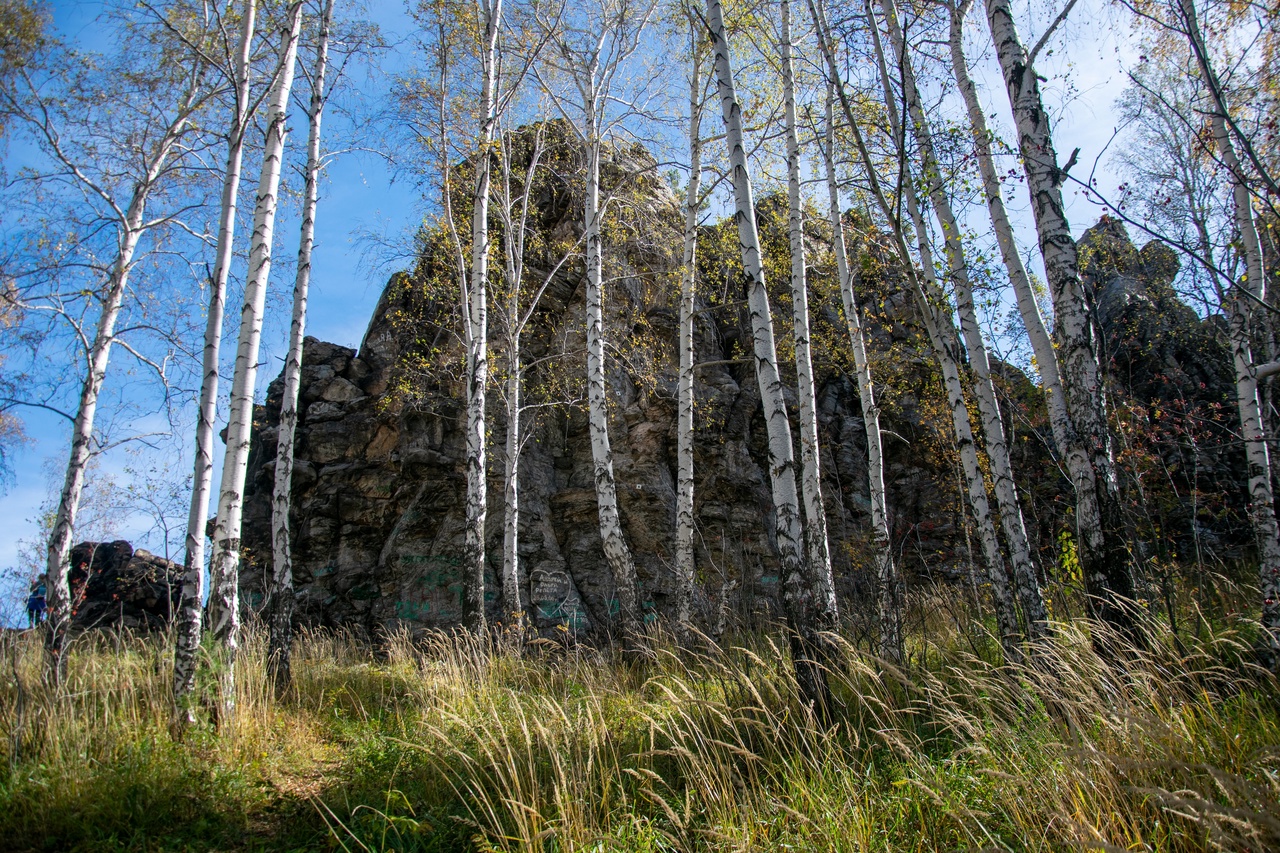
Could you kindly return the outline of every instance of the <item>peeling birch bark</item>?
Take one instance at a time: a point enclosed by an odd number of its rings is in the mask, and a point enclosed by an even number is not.
[[[314,239],[321,157],[320,146],[330,28],[334,0],[325,0],[321,15],[316,57],[313,71],[309,113],[308,152],[298,261],[294,288],[289,350],[285,362],[283,391],[278,431],[272,510],[273,572],[270,591],[271,613],[267,664],[277,697],[283,696],[291,682],[292,620],[295,602],[290,541],[290,515],[295,436],[298,418],[298,403]]]
[[[189,701],[195,685],[205,592],[204,576],[206,527],[212,488],[213,456],[222,328],[225,315],[226,291],[232,258],[245,132],[248,124],[252,43],[256,24],[256,0],[248,0],[245,5],[233,79],[235,84],[235,111],[229,136],[213,274],[210,283],[210,300],[205,329],[192,491],[187,526],[182,584],[175,637],[173,684],[174,702],[173,729],[180,736],[184,726],[194,721]]]
[[[281,52],[278,77],[268,108],[269,124],[257,196],[249,264],[232,387],[217,520],[215,527],[208,614],[209,630],[219,647],[219,726],[227,724],[235,708],[234,664],[238,650],[240,618],[238,588],[244,486],[247,470],[254,396],[266,290],[270,272],[273,233],[286,132],[286,122],[301,23],[302,2],[295,2],[290,10],[288,27],[281,32]]]
[[[765,415],[769,449],[769,472],[774,503],[776,532],[783,582],[783,601],[791,632],[791,650],[801,696],[822,718],[830,706],[829,688],[823,668],[820,612],[805,566],[804,535],[796,486],[791,434],[778,368],[770,307],[765,282],[749,169],[746,158],[740,106],[736,92],[720,0],[706,0],[707,16],[730,157],[740,246],[747,283],[748,308],[751,320],[755,368]]]
[[[791,267],[791,288],[800,435],[802,496],[804,503],[807,562],[818,617],[824,630],[834,630],[838,624],[838,613],[827,532],[826,515],[821,486],[820,458],[815,389],[811,355],[800,177],[800,152],[796,122],[795,88],[792,57],[790,1],[782,0],[782,40],[781,49],[788,173],[788,224]]]
[[[926,191],[943,232],[949,275],[955,296],[957,312],[973,379],[971,385],[982,420],[982,430],[1002,527],[1009,553],[1018,601],[1021,605],[1030,638],[1037,639],[1047,633],[1047,611],[1031,555],[1031,551],[1012,469],[1003,421],[1000,413],[987,350],[978,323],[960,225],[948,197],[934,147],[931,127],[922,105],[912,63],[898,18],[895,0],[879,0],[902,77],[904,97],[914,136],[919,147]],[[1003,607],[1011,607],[1012,601],[997,604]]]

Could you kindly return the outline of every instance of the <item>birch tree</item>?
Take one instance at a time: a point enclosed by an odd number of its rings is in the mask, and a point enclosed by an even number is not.
[[[65,641],[72,613],[67,565],[91,458],[102,449],[96,429],[100,401],[113,351],[118,346],[165,379],[165,365],[151,360],[128,341],[132,326],[120,324],[136,306],[135,267],[166,230],[177,225],[195,198],[179,190],[205,149],[197,116],[217,92],[203,63],[189,60],[153,21],[128,17],[106,31],[118,38],[113,56],[94,57],[51,46],[43,62],[16,65],[0,92],[0,108],[9,119],[8,131],[28,141],[39,162],[19,178],[41,205],[34,228],[60,230],[51,237],[63,254],[45,268],[46,257],[30,269],[14,269],[5,299],[22,312],[65,320],[80,351],[77,399],[69,413],[71,436],[63,483],[46,548],[46,578],[49,612],[46,637],[47,675],[58,684],[65,674]],[[68,192],[67,220],[59,221],[49,199]],[[145,50],[152,51],[145,64],[134,61]]]
[[[1260,592],[1262,597],[1260,655],[1265,666],[1274,671],[1280,668],[1280,527],[1276,519],[1271,465],[1259,397],[1258,372],[1252,352],[1252,338],[1258,306],[1266,303],[1266,271],[1261,243],[1254,218],[1253,201],[1248,184],[1248,172],[1237,153],[1230,127],[1230,112],[1203,37],[1194,0],[1179,0],[1178,9],[1191,49],[1210,96],[1209,124],[1219,157],[1229,176],[1235,224],[1245,263],[1245,274],[1228,293],[1228,330],[1236,381],[1236,395],[1248,469],[1249,511],[1259,551]]]
[[[677,433],[676,534],[675,573],[677,584],[676,632],[683,639],[689,635],[693,622],[693,606],[696,590],[694,543],[694,472],[693,449],[694,427],[694,336],[697,236],[702,195],[701,187],[702,151],[701,125],[704,96],[702,69],[704,50],[700,24],[692,7],[686,7],[690,35],[689,108],[689,180],[686,188],[684,240],[680,287],[678,347],[679,357]]]
[[[822,494],[815,385],[811,358],[801,188],[801,159],[796,120],[795,78],[792,57],[790,1],[781,0],[781,58],[788,174],[788,225],[791,266],[791,288],[799,412],[802,493],[804,502],[807,561],[813,593],[823,624],[834,626],[838,619],[827,532],[825,508]]]
[[[270,593],[272,605],[268,653],[268,669],[279,697],[291,683],[291,660],[292,620],[295,601],[290,540],[290,517],[294,463],[294,445],[298,416],[298,403],[313,249],[321,163],[321,129],[326,96],[325,85],[334,0],[325,0],[320,14],[308,112],[308,141],[300,240],[294,288],[289,350],[286,356],[272,499],[273,572]]]
[[[844,223],[835,163],[835,128],[832,87],[829,83],[826,103],[824,160],[832,226],[832,249],[835,257],[844,313],[853,353],[868,453],[868,491],[875,562],[874,568],[879,588],[886,593],[881,596],[879,611],[881,654],[888,659],[896,659],[902,647],[900,612],[900,581],[893,561],[888,521],[882,441],[875,387],[869,364],[863,327],[845,240]]]
[[[1012,470],[1004,426],[998,405],[986,347],[978,322],[960,225],[945,186],[934,144],[931,126],[922,104],[905,35],[899,22],[895,0],[879,0],[897,60],[905,104],[920,155],[926,193],[941,226],[948,263],[948,271],[973,380],[971,384],[982,419],[982,432],[1017,592],[1031,638],[1038,639],[1048,631],[1047,612],[1034,565]],[[868,2],[868,18],[875,20]]]
[[[226,166],[223,180],[214,267],[209,284],[210,291],[203,345],[192,491],[188,515],[182,585],[176,624],[173,683],[175,732],[180,735],[182,727],[193,720],[187,697],[194,691],[205,594],[204,576],[206,527],[212,486],[213,457],[222,329],[225,316],[226,291],[233,254],[233,245],[245,135],[252,112],[250,101],[250,77],[253,39],[256,25],[256,0],[247,0],[241,12],[241,32],[233,60],[227,63],[234,98],[227,142]]]
[[[832,83],[857,146],[872,193],[890,227],[942,375],[968,495],[989,580],[996,600],[998,627],[1002,645],[1010,658],[1019,656],[1017,617],[1007,579],[976,449],[961,379],[959,345],[945,298],[938,284],[927,226],[921,212],[906,152],[906,141],[888,68],[873,16],[868,13],[869,29],[885,100],[889,127],[897,148],[902,178],[896,194],[904,199],[915,234],[921,270],[915,268],[907,241],[907,230],[886,193],[857,122],[836,61],[829,28],[816,3],[810,0],[810,11],[818,30],[819,44]],[[884,649],[885,655],[891,656],[894,650]]]
[[[1135,596],[1135,583],[1123,527],[1122,512],[1112,452],[1096,334],[1080,277],[1078,251],[1064,210],[1061,187],[1066,171],[1059,166],[1047,112],[1041,96],[1033,61],[1023,45],[1014,22],[1010,0],[985,0],[987,21],[1001,69],[1018,136],[1022,167],[1025,174],[1055,315],[1053,335],[1067,407],[1077,436],[1067,438],[1068,447],[1077,443],[1084,449],[1089,465],[1078,470],[1076,516],[1078,557],[1092,614],[1133,641],[1141,641],[1130,604]]]
[[[504,449],[504,516],[502,570],[503,611],[514,634],[523,637],[527,617],[526,580],[519,558],[521,509],[520,460],[527,435],[523,426],[525,369],[522,339],[546,289],[580,248],[581,241],[563,251],[531,293],[525,284],[531,213],[536,215],[536,191],[541,185],[539,176],[547,169],[542,163],[547,123],[540,123],[531,131],[532,139],[527,163],[519,172],[515,159],[515,150],[523,130],[507,131],[497,151],[500,177],[496,213],[501,223],[503,236],[503,285],[507,293],[498,314],[505,326],[505,404],[507,427]]]
[[[497,117],[498,56],[497,43],[502,10],[502,0],[479,0],[481,77],[479,110],[481,125],[475,160],[475,187],[472,197],[471,250],[470,275],[461,277],[465,317],[464,338],[466,349],[466,527],[463,562],[468,574],[465,590],[464,613],[470,627],[477,632],[484,630],[486,620],[485,603],[487,488],[487,445],[485,409],[488,380],[488,263],[490,251],[488,226],[492,147]]]
[[[759,236],[742,126],[742,109],[736,90],[720,0],[707,0],[707,24],[712,45],[717,83],[726,130],[735,200],[735,214],[747,287],[748,308],[751,319],[755,369],[765,414],[769,451],[769,472],[774,505],[776,534],[783,581],[783,601],[790,629],[792,656],[801,696],[822,717],[831,705],[823,664],[821,631],[835,627],[823,623],[824,614],[806,571],[805,541],[795,477],[795,467],[791,433],[777,361],[770,304],[765,284]]]
[[[1003,263],[1010,279],[1018,310],[1032,347],[1045,398],[1054,444],[1064,458],[1073,486],[1078,489],[1092,482],[1088,458],[1071,422],[1061,382],[1058,358],[1018,248],[1011,223],[1004,205],[1000,180],[991,150],[992,134],[988,127],[963,48],[963,24],[972,0],[950,6],[949,45],[953,72],[965,105],[987,208]],[[1076,499],[1090,505],[1097,503],[1092,487],[1081,490]],[[1098,515],[1096,508],[1085,512],[1090,517]]]
[[[244,490],[250,444],[257,367],[266,292],[272,260],[272,243],[286,133],[286,124],[302,18],[302,0],[294,0],[280,35],[280,52],[276,80],[268,105],[268,126],[255,208],[254,223],[231,395],[226,444],[214,537],[214,551],[210,570],[211,586],[208,611],[211,633],[221,648],[221,688],[219,724],[227,722],[235,707],[234,663],[238,647],[240,621],[238,587]]]
[[[456,8],[441,0],[421,3],[415,13],[424,29],[433,30],[430,46],[436,77],[431,83],[411,75],[398,81],[397,116],[411,128],[413,142],[430,150],[436,173],[430,179],[440,192],[439,224],[447,240],[461,317],[461,342],[465,357],[463,432],[465,436],[464,476],[466,487],[463,556],[463,618],[468,627],[479,632],[486,626],[488,444],[486,406],[490,380],[489,314],[494,308],[511,325],[492,293],[491,258],[496,254],[511,262],[507,246],[492,241],[489,220],[495,216],[507,227],[522,229],[527,221],[514,210],[520,204],[507,194],[500,210],[492,209],[493,196],[511,192],[514,164],[498,137],[503,116],[519,95],[533,59],[539,55],[545,35],[514,30],[504,20],[501,0],[482,0],[470,8]],[[494,187],[494,166],[505,170]],[[512,270],[508,264],[502,271],[506,283]],[[518,49],[504,49],[503,42],[510,40]]]
[[[637,641],[642,623],[637,576],[633,555],[626,541],[619,513],[608,424],[603,303],[603,258],[602,225],[608,203],[601,198],[600,171],[605,145],[625,119],[638,117],[631,98],[623,91],[627,63],[643,47],[648,25],[657,7],[653,0],[599,0],[578,19],[570,19],[563,5],[555,18],[538,18],[552,48],[545,53],[544,62],[567,78],[572,90],[562,93],[550,85],[536,65],[535,72],[584,147],[585,171],[583,222],[586,276],[586,361],[589,429],[599,518],[604,555],[613,575],[621,628],[630,645]]]

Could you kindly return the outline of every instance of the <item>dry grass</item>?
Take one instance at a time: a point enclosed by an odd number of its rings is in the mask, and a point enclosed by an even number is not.
[[[1280,692],[1269,675],[1250,669],[1239,637],[1224,631],[1177,654],[1167,636],[1117,670],[1097,657],[1081,625],[1063,625],[1032,668],[1000,668],[959,647],[959,638],[929,645],[916,638],[911,672],[891,670],[846,645],[830,676],[838,704],[831,727],[820,726],[798,700],[782,649],[765,634],[698,654],[678,653],[660,637],[652,660],[627,662],[586,649],[513,652],[459,637],[393,638],[377,658],[348,637],[308,633],[297,641],[293,695],[276,704],[265,689],[262,638],[252,631],[240,662],[238,714],[224,735],[198,729],[179,745],[167,736],[169,645],[161,640],[98,635],[77,641],[65,690],[56,696],[38,682],[39,645],[27,636],[7,638],[0,712],[6,738],[0,802],[0,848],[26,849],[667,850],[1280,850]]]

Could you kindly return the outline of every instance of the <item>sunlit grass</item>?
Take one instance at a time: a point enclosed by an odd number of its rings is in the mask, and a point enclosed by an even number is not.
[[[1129,649],[1123,670],[1099,659],[1082,624],[1064,624],[1028,668],[995,666],[990,646],[951,635],[915,639],[910,671],[892,671],[843,642],[830,674],[836,705],[830,726],[821,726],[797,696],[781,644],[760,633],[690,654],[658,636],[648,660],[547,644],[520,652],[458,636],[392,637],[376,654],[349,637],[307,632],[295,645],[294,688],[282,702],[272,701],[263,673],[263,636],[250,630],[240,661],[236,717],[223,733],[197,727],[179,744],[169,737],[169,645],[163,639],[93,634],[76,640],[65,687],[57,695],[40,683],[40,644],[31,634],[5,638],[0,707],[5,736],[0,774],[0,848],[10,849],[685,850],[1263,850],[1280,848],[1280,693],[1270,676],[1249,667],[1246,645],[1231,631],[1179,646],[1162,636],[1145,651]]]

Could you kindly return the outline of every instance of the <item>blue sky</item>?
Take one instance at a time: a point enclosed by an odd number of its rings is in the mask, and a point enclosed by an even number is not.
[[[336,158],[326,173],[318,214],[308,334],[356,348],[387,277],[398,265],[376,246],[395,243],[411,235],[424,210],[418,189],[408,180],[396,180],[381,157],[356,152]],[[1111,139],[1114,128],[1113,102],[1125,85],[1123,67],[1132,53],[1124,37],[1128,26],[1099,0],[1084,0],[1058,40],[1070,46],[1039,62],[1048,101],[1056,106],[1055,140],[1062,159],[1076,146],[1082,149],[1077,174],[1085,175]],[[15,565],[19,541],[33,537],[36,511],[60,483],[68,432],[65,420],[28,410],[24,415],[31,442],[16,456],[16,481],[0,499],[0,568]],[[287,293],[292,283],[292,265],[281,264],[273,275],[276,309],[266,323],[258,395],[279,371],[288,331]],[[972,15],[969,43],[977,77],[994,123],[1008,136],[1007,102],[989,50],[981,51],[986,32]],[[93,46],[93,21],[101,5],[93,2],[53,2],[54,26],[67,38]],[[379,23],[389,43],[403,42],[410,32],[409,18],[400,2],[371,2],[367,16]],[[384,95],[386,80],[356,71],[342,96],[352,103],[375,103]],[[279,258],[292,258],[297,249],[297,205],[283,208],[277,226]],[[1101,210],[1068,189],[1068,212],[1077,233],[1095,222]],[[1024,191],[1007,193],[1011,211],[1017,216],[1024,249],[1035,245]],[[123,480],[126,466],[138,467],[139,458],[117,451],[101,461],[101,469]],[[115,518],[112,533],[122,538],[138,538],[151,523],[143,518]],[[1033,40],[1056,9],[1034,13],[1024,4],[1024,39]],[[155,464],[190,471],[190,452],[185,435],[181,446]],[[383,70],[398,71],[408,63],[408,48],[392,48],[383,59]],[[1114,187],[1105,156],[1098,169],[1102,186]],[[224,354],[234,348],[234,325],[224,332]],[[304,145],[305,128],[294,127],[293,146]],[[246,181],[253,181],[257,164],[246,161]],[[335,116],[327,126],[341,135],[343,122]],[[236,319],[240,305],[228,304],[228,318]]]

